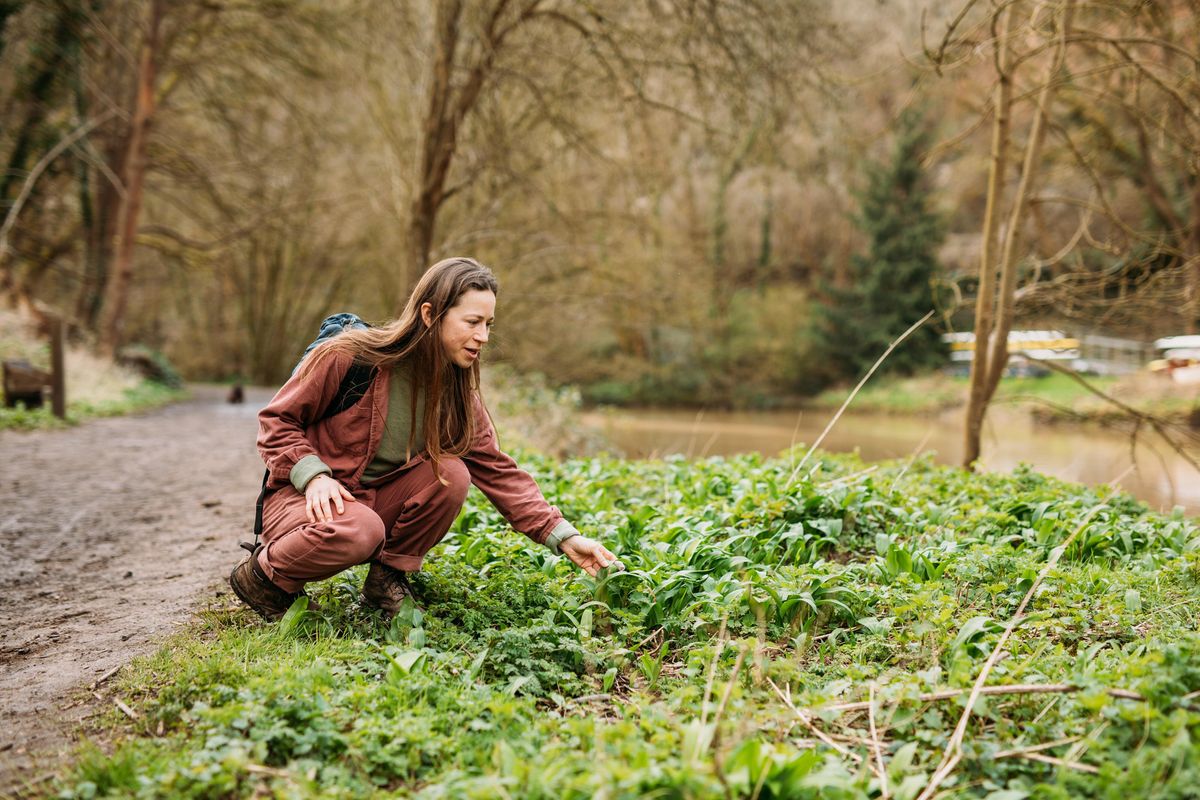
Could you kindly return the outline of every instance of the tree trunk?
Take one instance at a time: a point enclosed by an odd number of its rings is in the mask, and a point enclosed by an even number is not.
[[[998,78],[984,221],[982,235],[979,280],[977,292],[974,333],[974,351],[970,366],[969,393],[965,420],[963,465],[970,470],[979,457],[982,426],[988,400],[985,394],[985,383],[988,372],[988,343],[991,332],[995,299],[996,265],[995,251],[1000,209],[1002,201],[1010,133],[1010,118],[1012,102],[1011,42],[1015,29],[1016,14],[1011,5],[1002,10],[1001,33],[995,43]]]
[[[1189,283],[1189,301],[1187,305],[1187,314],[1186,329],[1188,334],[1195,334],[1200,323],[1200,176],[1195,181],[1192,197],[1192,227],[1189,238],[1186,253],[1187,260],[1184,265]]]
[[[441,0],[437,6],[435,25],[435,48],[428,105],[422,128],[422,149],[416,194],[411,204],[407,241],[408,250],[406,263],[402,266],[400,308],[404,305],[408,292],[417,277],[428,266],[437,215],[443,201],[447,174],[457,146],[457,126],[451,106],[452,94],[451,79],[459,43],[462,0]]]
[[[100,351],[109,356],[114,355],[121,342],[129,291],[132,280],[134,249],[144,190],[144,180],[147,166],[146,147],[155,109],[155,87],[165,0],[151,0],[146,28],[140,52],[133,118],[131,124],[124,179],[125,197],[120,216],[119,236],[113,268],[109,274],[105,293],[103,321],[100,332]]]
[[[1007,341],[1012,325],[1015,309],[1016,277],[1024,216],[1037,172],[1045,128],[1045,120],[1060,74],[1065,67],[1066,46],[1074,9],[1074,0],[1065,0],[1053,62],[1037,99],[1019,182],[1009,215],[999,267],[999,281],[996,285],[996,266],[991,263],[994,232],[997,221],[993,199],[998,200],[1000,188],[994,173],[990,174],[979,293],[977,300],[975,346],[970,375],[970,393],[964,431],[964,465],[970,469],[981,453],[981,432],[987,409],[1006,367],[1009,355]],[[998,90],[997,119],[994,128],[992,164],[1004,166],[1003,152],[1009,137],[1007,118],[1001,125],[1002,116],[1006,118],[1011,110],[1011,75],[1004,76],[1010,54],[1006,44],[1000,44],[1004,49],[997,61],[1002,81]],[[1014,15],[1008,10],[1003,41],[1008,42],[1014,29]],[[1001,98],[998,93],[1004,90],[1007,82],[1007,97]]]
[[[72,12],[66,5],[60,9],[51,40],[43,49],[46,53],[45,60],[30,81],[19,89],[26,97],[25,116],[21,123],[12,128],[16,131],[15,142],[9,156],[7,166],[0,174],[0,204],[8,207],[14,187],[19,192],[22,178],[27,171],[31,156],[36,160],[37,155],[33,151],[44,134],[41,128],[48,114],[55,106],[54,99],[61,84],[58,79],[63,69],[64,54],[74,45],[78,45],[77,37],[72,26]]]
[[[1041,162],[1040,157],[1045,131],[1045,122],[1049,106],[1053,99],[1058,79],[1065,67],[1066,45],[1074,9],[1074,0],[1065,0],[1060,26],[1058,41],[1051,67],[1038,95],[1035,114],[1032,121],[1018,187],[1014,196],[1005,238],[1000,267],[1001,273],[997,304],[999,311],[992,340],[984,393],[985,406],[992,398],[1006,367],[1008,356],[1007,339],[1012,326],[1015,309],[1016,275],[1020,258],[1023,224],[1027,206]]]
[[[435,20],[435,52],[428,108],[422,130],[422,154],[416,194],[411,205],[407,239],[408,257],[402,278],[409,287],[428,265],[432,253],[438,213],[456,189],[447,187],[449,172],[457,150],[459,133],[466,118],[474,109],[484,86],[492,72],[497,54],[501,52],[505,38],[533,17],[539,5],[538,0],[528,2],[513,21],[502,27],[500,23],[512,0],[494,0],[480,34],[479,50],[474,60],[460,70],[467,74],[457,92],[451,83],[461,39],[462,0],[439,0]],[[403,290],[397,306],[402,310],[408,292]]]
[[[83,156],[75,155],[75,165],[77,180],[77,192],[82,227],[83,253],[80,289],[76,298],[74,318],[77,325],[89,330],[93,330],[101,304],[101,290],[104,284],[104,266],[100,260],[101,251],[98,222],[91,183],[91,166]],[[87,119],[89,112],[84,84],[84,69],[81,43],[78,37],[73,40],[70,52],[71,84],[77,117],[81,120]],[[82,148],[93,149],[87,140],[80,144]]]

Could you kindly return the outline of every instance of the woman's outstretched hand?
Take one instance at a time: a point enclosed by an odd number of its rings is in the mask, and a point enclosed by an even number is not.
[[[598,542],[582,535],[577,535],[563,540],[559,546],[561,551],[569,557],[571,561],[594,577],[600,569],[616,565],[617,570],[625,568],[614,554]]]
[[[306,514],[309,522],[326,521],[332,521],[334,517],[334,509],[339,515],[345,512],[344,501],[357,502],[352,494],[336,480],[329,476],[323,474],[315,477],[309,481],[305,488],[306,504]]]

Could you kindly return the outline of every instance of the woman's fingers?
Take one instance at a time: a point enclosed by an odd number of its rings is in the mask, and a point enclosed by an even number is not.
[[[618,571],[623,571],[624,567],[614,554],[597,541],[583,536],[569,538],[563,542],[562,549],[569,557],[572,562],[594,578],[600,570],[611,567]]]
[[[314,483],[305,494],[306,500],[306,515],[309,523],[333,521],[335,514],[345,514],[345,501],[357,502],[356,498],[341,484],[335,480],[329,479]],[[329,476],[317,476],[323,478]]]

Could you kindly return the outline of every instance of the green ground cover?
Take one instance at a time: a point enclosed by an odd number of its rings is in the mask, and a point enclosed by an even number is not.
[[[121,672],[109,688],[137,711],[137,722],[114,713],[106,719],[105,751],[91,746],[49,792],[64,798],[120,797],[723,798],[915,798],[928,782],[964,709],[965,696],[929,696],[971,688],[1027,593],[1031,603],[988,673],[987,686],[1034,688],[980,697],[966,726],[962,754],[939,798],[1193,798],[1200,783],[1200,533],[1189,518],[1155,515],[1125,495],[1060,482],[1023,469],[1014,474],[975,476],[923,460],[867,466],[850,457],[822,457],[789,481],[793,461],[752,456],[694,461],[551,460],[528,454],[521,459],[567,516],[619,552],[628,570],[591,579],[512,532],[476,493],[418,578],[425,609],[407,608],[388,626],[355,602],[362,568],[309,588],[321,611],[295,606],[285,621],[269,627],[233,604],[208,609],[194,627]]]

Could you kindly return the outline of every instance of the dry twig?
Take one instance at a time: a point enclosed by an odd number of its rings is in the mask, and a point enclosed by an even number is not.
[[[137,721],[139,718],[137,714],[126,704],[118,698],[112,698],[112,701],[119,710],[132,720]],[[93,694],[98,700],[105,701],[107,698],[99,692],[94,691]]]
[[[1014,684],[1010,685],[984,686],[980,690],[978,695],[1047,694],[1066,694],[1082,691],[1083,687],[1072,684]],[[931,702],[952,699],[967,693],[966,689],[950,689],[918,695],[915,699],[920,702]],[[821,711],[856,711],[867,710],[871,704],[868,700],[822,706]],[[1145,702],[1146,698],[1138,693],[1128,690],[1116,688],[1105,689],[1109,696],[1119,699],[1126,699]],[[899,704],[908,698],[899,697],[891,699],[878,699],[874,702],[883,705]]]
[[[95,690],[103,683],[113,676],[125,665],[120,664],[119,665],[111,669],[96,679],[91,685],[91,689]]]
[[[887,773],[882,754],[882,748],[876,726],[875,717],[875,685],[873,681],[869,686],[868,714],[870,735],[878,772],[881,782],[882,800],[889,800],[890,796]]]
[[[714,768],[717,776],[725,790],[727,797],[731,797],[731,791],[724,773],[723,765],[720,750],[720,722],[731,694],[746,654],[746,648],[740,648],[738,655],[713,718],[713,733],[710,743],[710,747],[713,753]]]
[[[860,390],[895,349],[934,315],[935,311],[931,309],[926,315],[912,325],[894,341],[888,347],[872,366],[855,387],[816,440],[810,447],[804,457],[793,469],[785,486],[789,489],[799,471],[821,444]]]
[[[1073,736],[1051,742],[1044,743],[1027,747],[1003,751],[995,754],[992,758],[999,759],[1017,756],[1022,756],[1029,753],[1038,752],[1078,741],[1082,737],[1078,736]]]
[[[1091,765],[1085,764],[1078,762],[1061,759],[1033,752],[1021,754],[1021,757],[1042,762],[1072,769],[1083,772],[1094,774],[1099,774],[1099,769]]]

